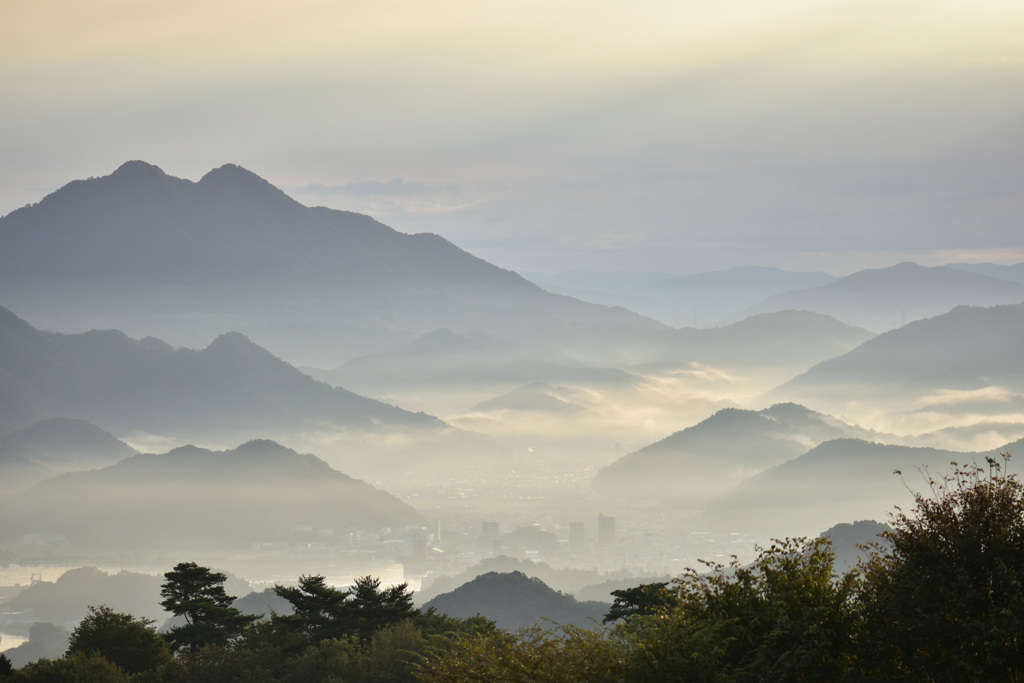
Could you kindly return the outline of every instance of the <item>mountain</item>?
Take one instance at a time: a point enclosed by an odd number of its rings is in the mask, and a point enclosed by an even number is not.
[[[797,310],[784,310],[770,313],[754,315],[722,327],[706,329],[688,328],[661,333],[652,338],[650,356],[683,360],[727,368],[790,370],[801,366],[805,367],[850,350],[874,336],[873,332],[848,325],[827,315]]]
[[[758,394],[823,360],[843,354],[874,335],[865,330],[848,326],[830,317],[807,312],[789,311],[755,316],[722,328],[654,331],[632,345],[630,353],[607,359],[607,364],[582,361],[559,348],[539,343],[513,343],[477,330],[460,332],[438,329],[408,342],[350,360],[329,372],[310,371],[319,379],[455,420],[457,414],[479,408],[530,385],[543,384],[574,392],[580,399],[567,401],[584,405],[600,404],[603,412],[608,402],[628,407],[652,402],[662,407],[671,401],[663,390],[680,395],[675,387],[686,385],[696,393],[706,394],[710,383],[727,395]],[[564,406],[550,403],[557,415]],[[696,395],[687,400],[695,404]]]
[[[508,573],[490,572],[481,575],[451,592],[439,595],[426,603],[422,609],[434,608],[439,612],[455,618],[466,618],[480,614],[496,622],[499,628],[512,631],[537,625],[548,619],[559,625],[572,625],[584,628],[598,627],[612,603],[591,601],[581,602],[569,595],[553,590],[539,579],[530,577],[518,571]]]
[[[959,269],[995,278],[1024,284],[1024,263],[1019,263],[1011,265],[1001,265],[990,263],[958,263],[956,264],[947,264],[947,267]]]
[[[743,266],[730,269],[662,280],[640,286],[636,291],[658,302],[658,306],[638,311],[676,326],[707,326],[720,324],[767,297],[785,292],[825,285],[836,280],[833,276],[820,272],[793,272],[769,267]]]
[[[188,445],[163,454],[137,454],[107,468],[59,475],[3,501],[0,514],[4,520],[2,543],[17,543],[27,534],[63,537],[71,548],[110,549],[138,552],[157,550],[162,554],[215,549],[219,551],[250,549],[254,543],[287,543],[296,528],[314,528],[323,540],[345,545],[352,529],[374,530],[424,522],[414,510],[391,495],[337,471],[313,455],[299,453],[270,441],[252,441],[229,451],[212,451]]]
[[[886,331],[900,326],[905,322],[942,314],[960,305],[989,306],[1024,302],[1024,284],[1000,279],[960,269],[947,267],[924,267],[911,263],[902,263],[888,268],[863,270],[829,284],[771,296],[736,317],[744,317],[754,314],[791,309],[808,310],[833,316],[847,323],[878,331]]]
[[[1013,402],[1012,397],[1024,395],[1024,355],[1020,351],[1024,342],[1024,303],[986,308],[960,306],[942,315],[914,322],[876,337],[847,353],[819,364],[773,390],[769,396],[777,400],[800,400],[841,412],[854,404],[871,404],[889,409],[924,409],[949,412],[960,411],[1017,414],[1020,401]]]
[[[136,453],[134,449],[117,439],[112,435],[85,421],[66,418],[55,418],[41,421],[23,430],[17,431],[0,438],[0,493],[7,493],[26,488],[60,471],[88,469],[111,464]]]
[[[517,275],[468,254],[435,234],[402,234],[362,214],[301,205],[252,172],[231,164],[210,171],[197,182],[176,178],[143,161],[130,161],[108,176],[71,182],[38,202],[0,218],[0,291],[5,305],[21,311],[38,326],[66,331],[112,326],[137,336],[159,336],[176,344],[193,346],[226,330],[238,330],[296,362],[324,367],[441,327],[486,330],[509,339],[546,341],[592,354],[613,342],[627,344],[662,325],[628,311],[590,304],[548,293]],[[592,344],[596,333],[601,333],[604,345]]]
[[[0,454],[15,454],[58,469],[87,469],[113,464],[138,452],[111,434],[83,420],[67,418],[52,418],[38,422],[26,429],[17,431],[0,439]]]
[[[834,555],[834,565],[839,572],[847,572],[869,557],[869,549],[874,545],[888,549],[892,543],[881,535],[893,530],[890,525],[871,520],[862,520],[852,523],[843,522],[835,525],[819,535],[831,542]]]
[[[554,567],[542,561],[512,557],[507,555],[497,555],[492,557],[488,557],[456,574],[433,574],[425,577],[420,590],[414,595],[421,606],[441,594],[448,593],[484,574],[493,573],[505,574],[512,573],[521,573],[540,580],[549,587],[561,593],[577,594],[582,590],[606,578],[606,574],[599,572],[596,567],[587,569]],[[609,598],[608,594],[601,594],[602,599]]]
[[[438,329],[392,348],[352,359],[330,371],[311,371],[317,378],[370,395],[381,396],[403,405],[414,404],[429,412],[453,412],[529,383],[563,383],[567,385],[627,389],[640,379],[621,370],[584,363],[553,347],[499,340],[484,332],[473,330],[460,333],[445,329]]]
[[[708,504],[704,511],[706,519],[719,527],[776,537],[808,535],[819,529],[851,519],[885,520],[898,504],[907,510],[915,491],[929,496],[930,479],[938,479],[951,471],[951,462],[985,465],[985,457],[999,458],[1001,451],[1019,456],[1024,455],[1024,440],[1008,444],[998,449],[980,452],[957,452],[932,448],[911,447],[870,442],[858,439],[838,439],[823,443],[798,457],[764,471],[740,483]],[[1021,468],[1011,460],[1015,472]]]
[[[5,604],[5,610],[12,612],[30,612],[35,620],[59,624],[75,624],[87,615],[89,605],[105,605],[114,610],[157,621],[163,621],[168,614],[159,606],[162,577],[127,571],[111,574],[91,566],[83,566],[65,571],[55,582],[37,580]]]
[[[792,290],[820,286],[836,279],[824,273],[791,272],[769,267],[743,266],[725,270],[682,276],[672,276],[661,273],[595,273],[584,271],[549,274],[527,274],[530,280],[551,291],[599,304],[625,307],[675,327],[707,327],[720,324],[738,312],[748,308],[766,297]]]
[[[50,470],[42,465],[28,458],[8,453],[0,452],[0,495],[26,488],[52,474]]]
[[[565,398],[566,393],[571,397],[573,392],[563,387],[554,387],[541,383],[533,383],[519,388],[500,396],[481,403],[470,410],[474,412],[505,411],[553,413],[571,414],[584,410],[584,407]]]
[[[803,454],[810,448],[827,440],[844,437],[879,437],[875,433],[795,404],[775,404],[761,411],[722,409],[700,423],[623,457],[598,472],[593,481],[593,488],[603,495],[618,499],[668,504],[696,508],[750,476]]]
[[[0,414],[0,430],[21,429],[40,419],[75,416],[117,431],[139,430],[154,434],[263,432],[329,425],[354,430],[427,429],[445,426],[440,421],[423,414],[415,414],[314,380],[237,333],[223,334],[202,350],[174,348],[155,338],[134,340],[115,330],[67,334],[40,332],[5,309],[0,309],[0,390],[9,409]]]

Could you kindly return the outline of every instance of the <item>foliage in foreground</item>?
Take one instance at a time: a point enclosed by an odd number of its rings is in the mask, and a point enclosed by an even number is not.
[[[629,681],[667,680],[704,682],[917,680],[924,681],[1021,681],[1024,675],[1024,493],[1016,476],[1003,474],[1003,463],[989,458],[986,468],[953,464],[953,473],[931,483],[929,494],[916,494],[912,512],[896,511],[888,537],[892,547],[874,546],[871,557],[853,573],[837,576],[828,540],[786,539],[764,549],[752,565],[712,565],[708,574],[691,571],[673,584],[668,598],[658,583],[617,597],[624,619],[612,633],[551,636],[533,632],[464,638],[454,647],[426,658],[418,670],[421,680],[433,682],[464,680]]]
[[[354,591],[337,591],[317,576],[301,577],[298,588],[279,590],[297,608],[292,616],[256,621],[229,614],[208,644],[180,642],[178,657],[171,657],[148,622],[98,606],[75,631],[70,652],[58,660],[41,660],[12,674],[16,681],[121,681],[164,683],[200,681],[320,682],[353,681],[540,681],[700,681],[704,682],[918,680],[925,681],[1021,681],[1024,675],[1024,489],[1013,475],[1004,475],[1001,463],[990,459],[987,468],[955,465],[952,474],[930,482],[929,493],[916,495],[913,511],[894,513],[888,547],[876,546],[870,558],[853,573],[837,575],[828,540],[786,539],[762,550],[752,565],[710,565],[705,573],[690,571],[671,585],[655,584],[619,592],[614,628],[532,628],[511,635],[484,618],[458,619],[414,610],[405,586],[381,590],[377,581],[365,576]],[[204,573],[189,567],[188,577],[197,577],[218,603],[221,597]],[[139,644],[126,650],[120,644],[126,639]]]

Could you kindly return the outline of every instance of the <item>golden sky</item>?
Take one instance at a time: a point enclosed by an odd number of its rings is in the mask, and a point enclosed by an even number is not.
[[[638,1],[385,1],[0,0],[0,215],[77,178],[107,174],[127,159],[143,158],[173,175],[195,179],[222,163],[240,163],[306,203],[363,211],[405,232],[434,231],[492,262],[519,270],[658,268],[682,272],[754,262],[797,269],[841,271],[898,258],[940,259],[961,254],[1019,254],[1024,187],[1024,3],[1005,1]]]

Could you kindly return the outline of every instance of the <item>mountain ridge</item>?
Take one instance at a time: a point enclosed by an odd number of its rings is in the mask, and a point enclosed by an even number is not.
[[[71,547],[170,552],[218,549],[250,549],[253,542],[286,542],[297,524],[344,534],[350,528],[374,530],[384,527],[425,524],[419,513],[389,493],[336,470],[315,455],[298,453],[271,440],[252,440],[230,450],[216,451],[189,445],[160,454],[140,453],[100,469],[60,474],[0,501],[0,512],[6,521],[2,533],[6,543],[17,543],[23,534],[42,533],[63,536]]]
[[[134,340],[118,330],[91,331],[77,334],[40,332],[7,310],[0,307],[0,342],[5,352],[0,357],[0,377],[8,379],[3,383],[2,398],[13,409],[0,420],[0,430],[23,428],[43,418],[74,416],[110,429],[168,433],[207,430],[294,428],[303,425],[334,423],[338,427],[372,430],[382,427],[418,429],[445,428],[444,422],[423,413],[414,413],[314,380],[241,334],[225,333],[202,349],[175,348],[157,339]]]
[[[382,339],[395,344],[438,327],[499,329],[503,336],[529,340],[541,334],[569,345],[582,336],[580,329],[599,324],[614,328],[624,344],[664,325],[629,311],[582,302],[548,293],[513,272],[488,263],[432,233],[403,234],[365,215],[319,207],[306,207],[254,173],[230,163],[210,171],[197,182],[173,177],[147,162],[130,161],[108,176],[72,181],[39,201],[0,218],[0,290],[5,293],[4,305],[16,308],[35,324],[55,328],[117,327],[136,337],[157,336],[178,345],[196,345],[199,334],[208,338],[227,329],[236,329],[304,365],[334,366],[360,350],[379,348]],[[297,327],[320,334],[294,335]],[[308,362],[333,355],[334,361]]]
[[[828,314],[845,322],[877,331],[891,330],[906,322],[942,314],[959,305],[975,305],[988,306],[1024,302],[1024,284],[962,269],[941,266],[925,267],[909,261],[885,268],[865,269],[828,284],[771,296],[733,318],[784,309],[799,309]]]

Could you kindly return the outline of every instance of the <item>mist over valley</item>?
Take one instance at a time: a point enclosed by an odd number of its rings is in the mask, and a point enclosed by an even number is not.
[[[145,162],[131,161],[107,176],[76,181],[0,220],[0,561],[9,569],[1,630],[22,643],[32,624],[49,619],[61,629],[27,641],[60,643],[83,615],[81,592],[101,593],[98,583],[54,602],[76,608],[47,607],[42,585],[91,572],[146,583],[187,558],[230,572],[255,605],[272,586],[317,573],[342,586],[370,573],[423,592],[416,603],[462,619],[480,611],[504,628],[528,627],[543,616],[581,626],[610,609],[612,590],[673,578],[702,559],[750,558],[772,538],[837,532],[847,569],[859,543],[871,543],[892,511],[952,461],[967,463],[1020,451],[1024,432],[1024,290],[1018,267],[896,264],[840,277],[765,268],[737,268],[688,276],[611,277],[599,292],[601,277],[579,272],[549,277],[551,291],[477,257],[434,234],[403,234],[365,215],[301,204],[250,171],[228,164],[194,182],[173,177]]]

